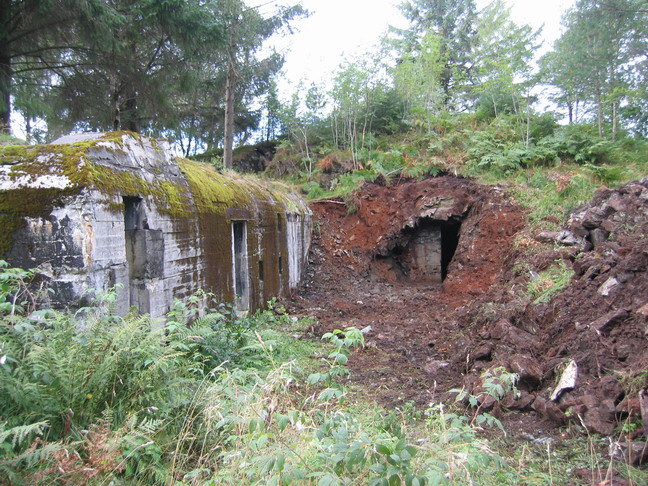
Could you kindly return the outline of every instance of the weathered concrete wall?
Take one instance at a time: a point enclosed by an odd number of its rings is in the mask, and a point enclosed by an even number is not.
[[[302,200],[284,187],[271,187],[254,179],[218,174],[209,166],[173,157],[166,143],[127,133],[115,133],[62,139],[51,145],[31,147],[7,147],[0,150],[0,219],[4,232],[0,240],[0,256],[16,266],[31,268],[40,265],[53,290],[52,306],[77,305],[89,289],[105,290],[119,284],[117,308],[123,314],[132,306],[157,318],[167,312],[174,298],[184,298],[199,289],[213,292],[222,301],[236,301],[240,310],[260,308],[270,298],[283,295],[296,285],[307,260],[311,226],[310,211]]]

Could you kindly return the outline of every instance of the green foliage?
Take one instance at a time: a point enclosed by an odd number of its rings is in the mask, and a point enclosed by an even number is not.
[[[344,388],[336,381],[351,374],[346,367],[352,348],[364,346],[364,335],[356,328],[350,327],[342,331],[337,329],[322,336],[322,340],[329,340],[335,349],[329,354],[326,360],[326,364],[329,369],[323,373],[314,373],[308,376],[307,382],[311,385],[322,383],[327,387],[319,393],[319,400],[326,401],[333,399],[341,400],[344,395]]]
[[[23,140],[10,135],[4,133],[0,133],[0,146],[5,145],[22,145],[27,143]]]
[[[537,169],[519,174],[518,181],[523,184],[515,188],[512,193],[520,205],[529,211],[528,218],[532,227],[545,224],[547,218],[553,219],[558,218],[559,220],[567,216],[568,212],[585,203],[593,197],[597,187],[588,175],[561,170],[551,171]]]
[[[542,456],[532,466],[517,458],[518,470],[508,466],[479,433],[486,426],[499,426],[499,421],[481,411],[484,395],[500,400],[506,392],[515,392],[515,375],[496,368],[484,374],[479,395],[469,398],[477,405],[472,417],[449,412],[441,405],[432,405],[425,413],[408,404],[401,409],[387,411],[375,405],[346,401],[347,364],[363,344],[363,334],[353,327],[324,334],[325,354],[316,344],[297,337],[311,324],[288,317],[280,304],[271,299],[267,310],[239,320],[228,305],[216,305],[202,314],[197,311],[211,296],[200,293],[174,305],[164,328],[155,330],[147,317],[113,315],[114,293],[98,294],[94,304],[74,314],[49,312],[33,315],[4,315],[0,329],[0,394],[10,399],[0,402],[0,466],[0,482],[19,485],[28,482],[88,484],[246,484],[316,484],[427,485],[494,484],[519,484],[519,472],[533,484],[536,476],[544,478]],[[319,363],[306,360],[316,352]],[[300,370],[305,363],[311,369],[307,374]],[[20,274],[10,283],[15,290]],[[559,467],[569,469],[569,460]]]
[[[320,184],[314,181],[310,181],[303,185],[302,191],[306,194],[307,199],[311,201],[323,198],[325,193],[324,189],[320,185]]]
[[[44,461],[55,452],[61,450],[63,446],[59,444],[48,444],[40,448],[30,447],[34,443],[35,439],[43,436],[49,424],[45,421],[24,425],[19,425],[9,428],[4,424],[0,423],[0,482],[8,484],[21,484],[20,471],[24,469],[32,469]]]
[[[518,395],[516,384],[519,378],[517,374],[508,372],[505,368],[500,367],[488,369],[482,373],[477,396],[462,389],[454,389],[449,391],[456,394],[455,400],[458,402],[463,401],[467,401],[470,406],[476,409],[469,425],[483,426],[481,425],[496,426],[505,432],[502,423],[495,417],[481,410],[487,402],[486,397],[489,397],[498,402],[504,398],[506,394],[511,393]]]
[[[34,298],[28,287],[30,282],[34,276],[34,270],[29,271],[18,268],[10,268],[6,261],[0,260],[0,316],[7,314],[13,315],[16,313],[21,314],[34,305]]]

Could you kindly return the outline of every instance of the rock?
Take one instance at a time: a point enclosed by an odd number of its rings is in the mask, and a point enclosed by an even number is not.
[[[608,239],[609,233],[601,228],[596,228],[590,232],[590,240],[594,247],[595,248],[602,243],[606,242]]]
[[[533,394],[529,393],[525,391],[521,391],[517,396],[513,393],[507,393],[501,403],[506,409],[515,410],[526,410],[530,409],[532,404],[537,397]]]
[[[593,265],[587,269],[583,275],[583,279],[587,280],[591,280],[600,274],[600,266],[598,265]]]
[[[577,246],[581,244],[583,239],[579,237],[572,232],[567,230],[558,232],[556,231],[544,231],[534,236],[534,239],[539,242],[559,244],[565,246]]]
[[[534,236],[534,239],[539,242],[546,243],[557,243],[560,236],[560,232],[554,231],[544,231]]]
[[[567,423],[567,417],[563,411],[553,402],[547,400],[543,397],[537,396],[531,405],[531,408],[544,418],[559,425],[563,425]]]
[[[590,327],[596,331],[600,335],[605,335],[617,324],[628,317],[629,315],[628,311],[624,309],[618,309],[618,310],[610,312],[590,323]]]
[[[640,401],[638,396],[627,396],[616,406],[615,411],[618,414],[626,415],[636,417],[640,417],[641,413]]]
[[[636,467],[648,463],[648,443],[641,441],[625,441],[627,442],[611,441],[609,448],[609,455],[615,459],[620,460],[632,466]]]
[[[626,283],[635,277],[635,275],[633,272],[625,271],[623,272],[619,272],[616,276],[617,281],[622,284]]]
[[[526,355],[516,354],[509,359],[509,364],[508,368],[519,376],[518,382],[518,386],[527,390],[530,391],[537,389],[541,383],[543,374],[541,366],[537,362],[537,361]]]
[[[576,246],[582,244],[582,238],[578,237],[569,231],[561,231],[558,236],[558,243],[565,246]]]
[[[648,320],[648,303],[646,303],[635,311],[635,313],[639,315],[645,319],[647,322]]]
[[[561,394],[565,392],[573,389],[576,387],[578,372],[578,368],[576,362],[572,359],[562,373],[558,383],[556,387],[552,393],[550,398],[552,401],[556,401],[560,398]]]
[[[589,230],[594,229],[600,226],[604,219],[605,219],[615,211],[613,208],[606,204],[602,207],[593,207],[588,209],[583,216],[582,225]]]
[[[607,280],[601,285],[597,291],[600,295],[605,296],[609,296],[615,288],[619,283],[614,277],[611,277]]]
[[[645,437],[648,438],[648,390],[644,389],[639,392],[639,400],[641,416],[643,424],[644,434]]]
[[[497,339],[507,344],[520,351],[531,351],[537,344],[537,340],[532,334],[514,326],[511,322],[506,319],[501,319],[493,325],[490,333],[492,339]],[[500,351],[500,347],[498,344],[498,352]]]
[[[484,412],[488,412],[489,410],[493,409],[497,401],[492,395],[486,393],[482,393],[477,396],[477,400],[480,405],[480,411]]]
[[[607,375],[602,377],[599,383],[599,389],[603,391],[603,396],[607,399],[611,400],[615,403],[623,397],[625,393],[618,379],[613,375]],[[614,406],[611,408],[615,408]]]
[[[441,369],[446,367],[450,365],[450,362],[446,361],[438,360],[434,360],[428,359],[422,370],[431,375],[436,375]]]
[[[617,359],[621,361],[626,361],[629,357],[633,355],[635,351],[635,347],[632,343],[626,342],[622,342],[624,343],[617,344],[614,348]]]
[[[593,394],[588,394],[583,397],[581,401],[585,411],[579,414],[585,427],[588,431],[597,433],[604,436],[608,436],[613,434],[615,425],[614,420],[615,407],[613,400],[601,400]]]
[[[608,232],[609,233],[614,233],[618,232],[621,226],[620,224],[616,222],[609,219],[607,220],[606,220],[601,224],[600,228]]]
[[[474,350],[472,354],[475,361],[482,360],[486,361],[490,361],[494,347],[492,343],[483,343]]]

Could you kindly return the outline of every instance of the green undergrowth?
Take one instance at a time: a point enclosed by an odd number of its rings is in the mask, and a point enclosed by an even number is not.
[[[301,183],[303,193],[311,200],[339,197],[345,201],[352,201],[351,194],[366,181],[373,181],[380,177],[386,184],[406,178],[420,179],[440,175],[458,175],[472,178],[481,183],[513,186],[512,194],[529,212],[531,225],[544,226],[546,217],[562,219],[570,209],[587,202],[599,187],[615,187],[627,181],[648,176],[648,141],[620,133],[616,142],[598,135],[590,124],[559,126],[549,114],[531,116],[528,132],[515,117],[504,115],[485,120],[471,115],[442,114],[431,120],[427,132],[413,126],[409,131],[375,138],[369,137],[373,142],[356,153],[357,161],[352,165],[350,152],[332,149],[329,143],[311,147],[311,152],[318,154],[313,173],[297,172],[292,175],[292,181]],[[350,170],[355,165],[359,170]]]
[[[197,306],[212,297],[202,292],[174,305],[163,326],[142,315],[117,316],[113,311],[115,292],[95,295],[94,304],[73,313],[38,309],[29,283],[36,273],[7,267],[4,262],[0,268],[0,409],[0,483],[6,484],[175,485],[354,485],[568,484],[574,467],[594,467],[603,461],[584,440],[565,451],[529,441],[517,448],[498,419],[482,411],[475,397],[467,396],[477,407],[466,411],[451,404],[431,403],[422,409],[411,405],[389,410],[349,390],[348,360],[365,345],[362,332],[354,328],[332,331],[318,339],[308,336],[313,320],[293,318],[273,299],[266,310],[240,318],[229,305],[214,303],[203,313]],[[497,400],[516,387],[514,374],[484,376],[485,392]]]

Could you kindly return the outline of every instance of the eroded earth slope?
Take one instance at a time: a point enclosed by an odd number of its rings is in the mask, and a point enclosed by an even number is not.
[[[315,334],[352,325],[365,330],[367,347],[352,356],[353,379],[370,395],[389,407],[412,401],[422,406],[452,398],[447,390],[461,386],[483,399],[480,377],[485,370],[502,367],[519,374],[520,397],[507,396],[503,403],[507,409],[524,411],[531,422],[560,425],[571,419],[583,423],[592,431],[607,435],[630,414],[640,416],[639,391],[648,384],[647,318],[648,314],[648,179],[626,184],[618,190],[601,190],[590,204],[575,211],[560,232],[533,233],[526,225],[525,212],[508,198],[503,187],[479,185],[466,179],[445,176],[421,181],[403,180],[389,186],[367,182],[350,202],[323,201],[313,204],[315,228],[309,273],[301,290],[290,301],[291,312],[316,318]],[[551,265],[575,271],[568,286],[546,303],[534,302],[528,285]],[[551,400],[558,380],[572,359],[577,369],[576,381]]]

